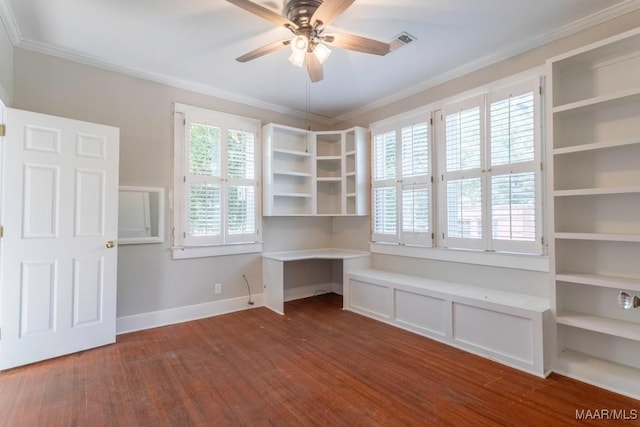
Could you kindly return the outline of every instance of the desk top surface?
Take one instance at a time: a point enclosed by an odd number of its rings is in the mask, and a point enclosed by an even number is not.
[[[263,258],[271,259],[281,261],[289,261],[313,259],[349,259],[353,258],[366,257],[370,256],[370,252],[331,248],[322,248],[324,249],[301,250],[294,251],[274,252],[262,253]]]

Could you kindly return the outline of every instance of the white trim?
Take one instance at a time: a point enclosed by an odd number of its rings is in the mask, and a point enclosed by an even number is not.
[[[264,306],[264,294],[253,295],[254,305],[248,305],[248,296],[234,298],[175,308],[162,310],[127,316],[119,317],[116,320],[116,334],[121,334],[175,324],[219,315]]]
[[[507,59],[542,46],[624,15],[640,8],[640,0],[628,0],[568,24],[557,29],[515,44],[505,49],[462,65],[447,72],[389,96],[378,100],[372,103],[340,115],[333,119],[338,122],[345,122],[356,118],[361,115],[417,94],[436,86],[479,70]]]
[[[22,39],[22,35],[21,34],[16,20],[15,15],[12,10],[8,0],[0,0],[0,21],[4,26],[9,36],[10,40],[14,47],[18,45]]]
[[[183,246],[185,247],[172,247],[172,256],[174,260],[196,258],[219,256],[258,253],[262,252],[262,242],[254,242],[256,243],[218,245],[195,247]]]
[[[549,272],[549,256],[508,253],[502,253],[468,250],[459,250],[444,248],[432,248],[404,245],[377,243],[373,242],[369,245],[371,254],[380,254],[426,259],[496,267],[543,272]]]

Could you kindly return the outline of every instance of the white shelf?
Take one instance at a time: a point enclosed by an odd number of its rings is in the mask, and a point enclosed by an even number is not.
[[[616,289],[640,293],[640,260],[634,255],[640,252],[640,212],[636,213],[640,186],[637,177],[640,172],[640,79],[640,28],[546,60],[551,91],[547,100],[548,134],[552,149],[548,157],[548,183],[560,183],[555,191],[551,190],[549,204],[553,207],[551,228],[554,238],[550,241],[551,269],[560,271],[553,278],[555,309],[558,327],[556,343],[561,351],[554,366],[555,372],[640,399],[640,365],[636,356],[640,351],[640,313],[618,309],[615,297]]]
[[[276,175],[290,176],[303,177],[312,177],[311,173],[304,172],[290,171],[274,171],[273,174]]]
[[[310,198],[313,196],[309,193],[276,193],[275,192],[274,197],[280,197],[299,198]]]
[[[291,150],[286,149],[274,148],[273,151],[275,153],[290,155],[304,157],[309,157],[310,153],[306,152]]]
[[[563,350],[558,357],[554,371],[566,376],[586,382],[609,390],[627,395],[637,399],[640,398],[640,369],[635,368],[605,360],[582,353],[570,350]]]
[[[632,97],[640,95],[640,88],[632,88],[605,95],[591,98],[559,106],[553,108],[553,113],[559,113],[576,110],[597,105]]]
[[[553,151],[554,155],[558,155],[575,153],[598,150],[619,147],[630,145],[640,144],[640,137],[634,137],[625,139],[597,142],[567,147],[558,148]]]
[[[556,280],[561,281],[592,286],[596,286],[617,289],[624,289],[636,292],[640,292],[640,279],[636,278],[628,278],[581,273],[562,273],[556,275]]]
[[[554,191],[554,197],[580,196],[601,195],[629,194],[640,193],[640,186],[630,186],[628,187],[609,187],[577,189],[567,190],[558,190]]]
[[[640,324],[626,321],[597,316],[572,312],[565,312],[557,315],[557,320],[558,324],[569,326],[624,338],[636,341],[640,341]]]
[[[263,127],[263,176],[264,180],[263,193],[263,215],[268,216],[320,216],[367,215],[370,207],[368,186],[369,176],[367,129],[360,127],[354,127],[346,130],[314,132],[275,124],[268,124]],[[357,193],[356,198],[346,197],[347,193]]]
[[[640,234],[624,234],[602,233],[578,233],[559,232],[555,233],[555,239],[581,240],[602,241],[632,242],[640,242]]]

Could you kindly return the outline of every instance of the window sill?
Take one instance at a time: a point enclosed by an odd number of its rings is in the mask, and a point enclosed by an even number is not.
[[[261,241],[256,243],[247,243],[209,246],[187,247],[172,247],[173,260],[196,258],[210,257],[245,254],[258,253],[262,252],[262,245]]]
[[[391,255],[435,260],[479,265],[506,268],[544,272],[549,272],[549,256],[523,254],[490,252],[441,248],[431,248],[403,245],[371,242],[370,245],[370,252],[376,254]]]

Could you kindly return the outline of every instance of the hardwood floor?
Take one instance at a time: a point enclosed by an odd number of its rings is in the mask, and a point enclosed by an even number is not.
[[[544,380],[358,315],[341,310],[341,297],[331,294],[285,304],[287,316],[279,316],[263,308],[118,336],[117,344],[0,373],[0,426],[163,426],[219,426],[314,425],[322,426],[425,425],[529,425],[544,426],[577,424],[616,425],[616,421],[576,421],[576,410],[624,410],[629,418],[640,409],[640,402],[557,375]],[[625,424],[640,425],[639,420],[628,420]]]

